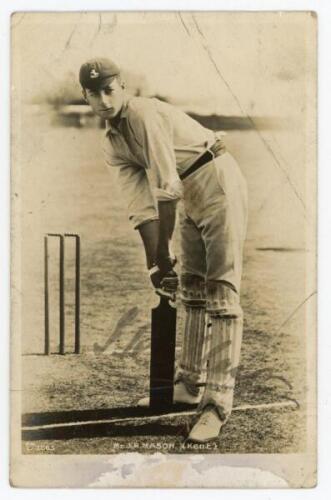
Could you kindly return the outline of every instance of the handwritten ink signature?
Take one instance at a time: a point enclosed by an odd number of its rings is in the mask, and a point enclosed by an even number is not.
[[[122,329],[131,324],[133,320],[135,320],[137,316],[139,311],[138,307],[135,306],[123,314],[118,321],[113,331],[108,338],[104,346],[100,346],[98,343],[94,343],[93,348],[94,353],[96,354],[100,353],[104,353],[111,345],[115,343],[117,339],[119,339],[122,334]]]
[[[118,320],[114,329],[111,333],[103,346],[101,346],[97,343],[94,343],[93,350],[95,354],[104,353],[121,337],[124,328],[130,326],[137,318],[139,311],[138,307],[135,306],[124,313]],[[220,374],[228,374],[231,378],[235,378],[238,370],[238,366],[231,367],[230,359],[222,359],[219,355],[224,349],[230,347],[231,341],[226,341],[211,349],[207,350],[202,359],[201,364],[213,362],[214,369],[219,370]],[[122,352],[116,351],[112,353],[118,357],[123,357],[126,353],[134,354],[148,349],[148,344],[146,347],[146,338],[144,334],[150,325],[146,323],[139,327],[133,337],[124,347]],[[270,380],[277,380],[283,383],[291,391],[292,385],[284,376],[276,374],[274,369],[264,368],[245,375],[245,380],[254,379],[258,379],[261,375],[265,375],[264,384]],[[287,393],[282,393],[281,398],[295,402],[298,408],[300,406],[297,400],[290,397]],[[135,360],[138,365],[146,365],[143,359],[139,360],[136,356]],[[198,386],[204,386],[206,383],[198,383]]]

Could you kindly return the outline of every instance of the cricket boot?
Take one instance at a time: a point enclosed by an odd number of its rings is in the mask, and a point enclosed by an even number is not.
[[[183,403],[191,405],[196,405],[200,402],[201,398],[201,394],[199,392],[197,395],[190,390],[182,380],[179,380],[174,383],[173,404],[178,404]],[[137,406],[142,407],[148,407],[150,404],[150,397],[148,396],[143,398],[138,401]]]
[[[199,443],[204,443],[213,440],[218,437],[222,426],[224,424],[224,420],[220,418],[219,414],[214,405],[207,405],[199,416],[197,421],[192,428],[187,440]]]

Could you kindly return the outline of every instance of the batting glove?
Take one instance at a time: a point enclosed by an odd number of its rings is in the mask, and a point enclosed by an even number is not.
[[[165,274],[162,273],[158,267],[159,266],[155,266],[149,270],[150,278],[156,293],[160,296],[175,301],[176,297],[176,293],[178,286],[178,277],[176,272],[172,269]]]

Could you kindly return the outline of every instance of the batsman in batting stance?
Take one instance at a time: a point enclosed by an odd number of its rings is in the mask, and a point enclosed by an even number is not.
[[[106,120],[107,126],[104,145],[105,158],[109,167],[117,172],[120,193],[126,199],[131,225],[139,231],[145,249],[147,265],[152,285],[161,296],[173,297],[177,289],[178,278],[174,268],[176,261],[171,255],[170,248],[178,208],[182,251],[180,288],[182,301],[185,307],[185,320],[181,354],[174,381],[174,403],[197,404],[197,416],[188,436],[189,440],[202,443],[218,437],[221,429],[231,414],[236,372],[239,364],[243,327],[243,315],[240,303],[240,288],[242,269],[242,258],[247,218],[247,198],[245,181],[236,161],[227,151],[221,136],[203,126],[175,107],[155,98],[133,97],[127,93],[118,66],[111,60],[100,58],[85,62],[80,69],[79,78],[85,99],[97,115]],[[211,325],[209,348],[205,350],[205,322],[206,314]]]

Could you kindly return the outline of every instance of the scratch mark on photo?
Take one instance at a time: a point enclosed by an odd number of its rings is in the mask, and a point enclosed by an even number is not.
[[[206,38],[201,29],[193,13],[192,18],[198,32],[203,40],[201,44],[207,54],[217,73],[233,98],[237,105],[242,115],[246,116],[250,123],[252,127],[256,132],[260,139],[278,167],[282,172],[286,178],[292,189],[299,201],[303,209],[304,213],[304,217],[306,220],[306,207],[304,202],[301,196],[293,182],[289,174],[286,169],[282,165],[280,161],[272,148],[266,139],[261,132],[257,127],[252,117],[246,112],[241,103],[238,97],[232,89],[229,83],[223,75],[218,66],[208,46]]]

